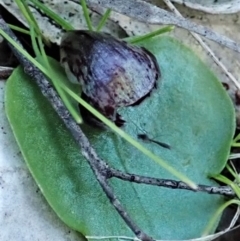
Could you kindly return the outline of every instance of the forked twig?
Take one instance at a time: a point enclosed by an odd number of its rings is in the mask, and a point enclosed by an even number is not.
[[[108,166],[108,164],[99,157],[89,142],[87,138],[63,104],[59,96],[45,77],[38,69],[12,46],[10,44],[10,47],[28,75],[36,81],[42,93],[49,101],[57,113],[71,133],[79,146],[82,154],[86,159],[94,173],[95,176],[106,195],[113,206],[128,226],[140,240],[147,241],[153,241],[153,239],[142,231],[136,224],[128,214],[116,196],[113,189],[108,183],[108,179],[114,177],[127,181],[144,184],[168,187],[169,188],[177,188],[191,190],[186,184],[172,180],[168,180],[146,177],[133,174],[124,173]],[[203,185],[199,185],[197,191],[203,191],[208,193],[225,195],[230,197],[234,197],[234,193],[230,187],[211,187]],[[0,28],[12,38],[19,43],[16,37],[5,22],[0,15]]]

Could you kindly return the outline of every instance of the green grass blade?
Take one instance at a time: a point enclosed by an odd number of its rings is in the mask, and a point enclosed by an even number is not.
[[[216,222],[216,221],[223,211],[229,206],[233,204],[235,204],[239,206],[240,205],[240,201],[236,200],[232,199],[234,200],[231,200],[222,205],[215,214],[209,222],[206,229],[204,231],[202,235],[203,236],[205,236],[209,234],[214,226],[214,225]]]
[[[16,0],[15,0],[16,4],[17,4],[19,9],[29,24],[30,25],[32,25],[32,21],[27,11],[23,2],[24,1]]]
[[[226,165],[226,167],[230,173],[234,176],[235,180],[239,185],[240,182],[240,176],[239,176],[235,167],[232,162],[231,160],[229,163],[229,164]]]
[[[42,37],[43,40],[44,38],[44,42],[48,45],[50,45],[50,41],[43,36],[41,30],[38,25],[36,21],[25,0],[21,1],[17,0],[16,1],[22,13],[26,19],[29,25],[29,29],[31,25],[32,26],[33,26],[35,31],[36,31],[38,35]]]
[[[102,17],[96,29],[97,32],[99,32],[102,28],[106,22],[109,17],[111,13],[111,9],[107,9],[103,16]]]
[[[46,68],[43,66],[35,59],[30,55],[16,42],[10,37],[1,29],[0,30],[0,35],[1,35],[12,45],[25,57],[37,67],[41,72],[47,76],[48,76],[48,72]]]
[[[30,25],[30,35],[33,49],[35,54],[38,60],[39,59],[41,58],[41,54],[38,47],[36,40],[36,36],[35,32],[34,27]]]
[[[42,33],[36,21],[25,0],[23,0],[21,1],[25,9],[27,16],[28,14],[27,20],[29,20],[29,25],[34,27],[34,28],[38,35],[42,36]]]
[[[168,26],[163,28],[162,28],[155,31],[153,31],[147,34],[140,36],[129,37],[124,39],[126,41],[132,44],[135,44],[140,42],[157,36],[161,34],[165,34],[164,33],[172,31],[175,28],[172,26]]]
[[[30,31],[27,30],[11,24],[8,24],[8,25],[11,29],[25,34],[30,35]]]
[[[89,12],[87,7],[86,2],[85,0],[80,0],[81,5],[83,10],[84,16],[89,30],[93,31],[93,27],[89,16]]]
[[[40,2],[36,0],[29,0],[40,9],[48,16],[61,26],[66,30],[74,30],[73,26],[66,21],[57,14]]]

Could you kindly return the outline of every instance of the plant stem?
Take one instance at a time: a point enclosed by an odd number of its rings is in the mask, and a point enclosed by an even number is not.
[[[66,30],[72,30],[74,29],[73,26],[66,21],[57,14],[40,2],[36,0],[29,0],[40,9],[48,16],[51,18],[49,19],[55,19],[53,20],[63,28]]]

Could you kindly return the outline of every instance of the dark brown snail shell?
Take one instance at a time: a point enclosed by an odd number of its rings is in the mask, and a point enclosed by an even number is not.
[[[160,76],[160,70],[155,56],[143,47],[134,46],[123,41],[115,38],[108,34],[82,30],[68,31],[62,38],[60,47],[61,63],[64,68],[69,79],[73,82],[80,84],[83,92],[90,103],[104,115],[113,121],[117,122],[117,108],[132,105],[137,102],[150,93],[152,89],[156,86],[156,82]]]

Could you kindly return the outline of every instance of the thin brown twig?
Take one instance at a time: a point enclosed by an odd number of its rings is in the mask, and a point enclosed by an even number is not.
[[[130,173],[125,173],[117,169],[108,167],[108,178],[116,178],[120,179],[124,181],[135,182],[133,183],[143,184],[162,187],[176,189],[182,189],[191,191],[196,192],[204,192],[209,194],[213,194],[222,195],[231,198],[237,197],[236,196],[232,188],[228,186],[223,186],[217,187],[198,184],[196,189],[193,189],[184,183],[184,182],[167,179],[163,179],[144,176],[139,175]]]

